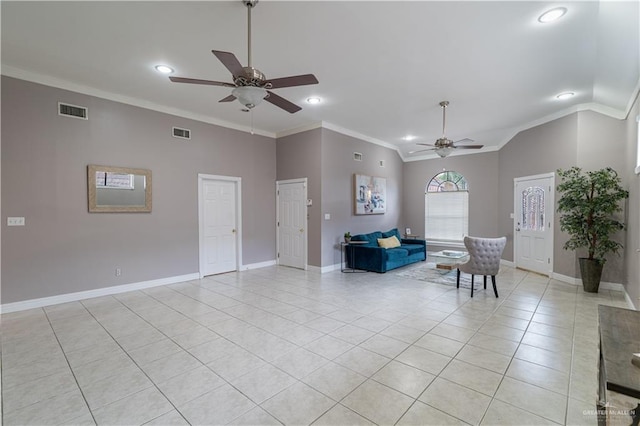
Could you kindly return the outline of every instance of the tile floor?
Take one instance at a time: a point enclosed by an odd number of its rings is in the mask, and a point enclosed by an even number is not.
[[[494,297],[491,288],[469,297],[469,291],[400,277],[394,271],[384,274],[321,274],[280,267],[269,267],[133,292],[2,315],[2,418],[5,425],[105,424],[192,425],[336,425],[369,424],[391,425],[462,424],[597,424],[593,414],[597,383],[597,304],[627,307],[622,293],[603,290],[597,295],[583,293],[581,288],[503,266],[498,278],[499,300]]]

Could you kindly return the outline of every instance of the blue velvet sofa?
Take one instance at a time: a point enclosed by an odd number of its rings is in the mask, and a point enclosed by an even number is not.
[[[381,273],[406,265],[416,262],[426,260],[426,243],[424,240],[412,239],[402,239],[397,228],[395,228],[387,232],[380,232],[378,231],[367,234],[361,234],[352,236],[351,241],[365,241],[368,243],[349,246],[346,251],[348,267]],[[378,238],[387,238],[395,235],[401,243],[401,246],[396,248],[384,248],[378,246]]]

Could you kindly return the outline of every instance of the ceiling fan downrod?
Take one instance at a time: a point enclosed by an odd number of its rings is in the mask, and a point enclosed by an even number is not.
[[[446,137],[445,129],[446,123],[446,108],[449,104],[449,101],[442,101],[438,104],[442,107],[443,111],[443,123],[442,138],[445,139]]]
[[[248,34],[247,40],[248,50],[248,61],[247,66],[252,68],[252,64],[251,37],[251,14],[252,8],[256,6],[259,0],[242,0],[243,4],[247,7]]]

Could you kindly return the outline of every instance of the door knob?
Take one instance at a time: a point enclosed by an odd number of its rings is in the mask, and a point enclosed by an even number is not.
[[[520,231],[520,228],[518,227],[517,226],[516,231]]]
[[[236,233],[236,229],[232,229],[232,233]]]
[[[303,231],[304,233],[304,229],[302,228],[298,231],[302,233]]]

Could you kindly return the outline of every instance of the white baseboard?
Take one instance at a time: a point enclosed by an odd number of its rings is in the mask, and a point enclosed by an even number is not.
[[[132,291],[198,279],[200,278],[199,273],[189,274],[121,285],[65,294],[4,304],[0,305],[0,313],[7,313],[53,305],[109,295],[117,294]]]
[[[625,293],[625,298],[629,307],[634,310],[638,310],[634,304],[631,298],[625,290],[624,295]]]
[[[511,267],[515,267],[515,263],[513,261],[503,260],[505,259],[500,259],[500,264],[506,266]]]
[[[240,267],[240,271],[244,271],[252,269],[257,269],[276,265],[277,264],[276,259],[272,260],[250,264],[243,265]]]
[[[337,264],[335,264],[326,266],[319,268],[320,273],[326,273],[338,270],[341,270],[341,264],[339,263]]]
[[[579,285],[581,284],[581,280],[576,278],[553,272],[551,278],[552,279],[563,282],[575,285]]]

